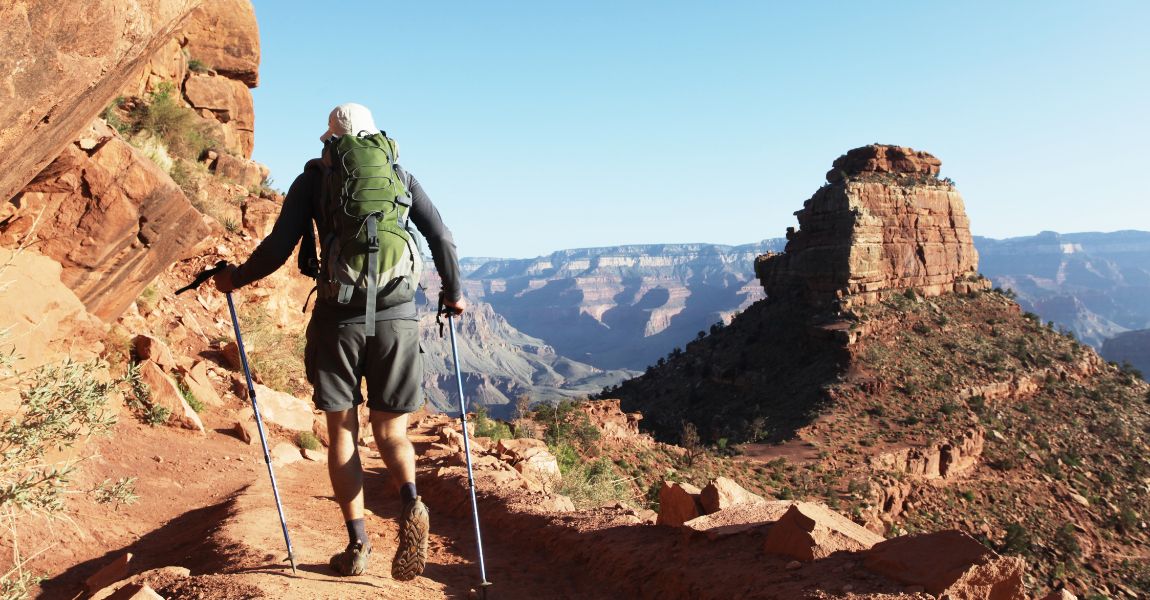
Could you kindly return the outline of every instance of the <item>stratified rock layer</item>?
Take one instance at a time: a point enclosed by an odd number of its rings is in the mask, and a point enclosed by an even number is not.
[[[848,307],[875,303],[887,292],[911,289],[926,296],[983,288],[987,284],[977,277],[977,257],[962,199],[951,183],[936,178],[941,161],[926,153],[900,147],[875,145],[856,149],[837,159],[827,178],[831,183],[817,191],[796,214],[801,229],[789,232],[785,253],[762,255],[756,262],[756,272],[770,297],[798,295],[814,305]]]
[[[61,280],[72,289],[91,313],[107,321],[118,317],[157,275],[208,235],[209,229],[203,218],[169,177],[153,161],[115,135],[102,121],[96,120],[92,129],[71,145],[13,201],[19,209],[0,239],[6,246],[19,239],[30,244],[34,238],[38,251],[62,264]]]
[[[13,0],[0,5],[0,120],[5,126],[0,132],[0,155],[5,156],[5,168],[0,174],[0,201],[9,199],[65,149],[75,134],[86,126],[139,72],[145,61],[167,42],[200,0],[143,0],[127,3],[111,0],[79,0],[64,2]]]

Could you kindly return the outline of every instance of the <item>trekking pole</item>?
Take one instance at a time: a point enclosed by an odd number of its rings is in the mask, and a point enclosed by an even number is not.
[[[293,550],[271,460],[261,416],[258,407],[254,385],[242,338],[232,293],[227,291],[226,296],[239,354],[246,380],[248,393],[254,414],[271,483],[276,506],[293,574],[297,574],[296,564]],[[200,273],[191,284],[176,291],[177,295],[183,292],[197,288],[205,281],[228,266],[226,261],[219,261],[216,266]]]
[[[477,541],[479,564],[481,579],[480,587],[484,598],[486,599],[488,587],[492,585],[487,579],[486,574],[478,511],[467,424],[466,415],[467,410],[463,390],[462,378],[456,339],[456,333],[454,319],[454,311],[443,306],[441,296],[439,314],[446,314],[450,332],[450,339],[460,402],[460,418],[462,423],[468,480],[475,532]]]

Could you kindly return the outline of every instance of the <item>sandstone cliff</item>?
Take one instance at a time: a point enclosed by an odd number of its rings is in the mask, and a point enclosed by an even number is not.
[[[0,199],[9,199],[66,148],[78,133],[133,81],[143,64],[171,38],[200,0],[149,0],[128,4],[111,0],[84,0],[62,3],[15,0],[0,8],[0,121],[5,124],[0,133],[0,155],[5,156],[6,167],[0,175]]]
[[[756,270],[769,296],[802,295],[806,301],[819,306],[837,305],[843,308],[876,303],[886,294],[910,289],[927,296],[978,289],[985,285],[976,275],[977,257],[961,197],[950,183],[937,177],[941,161],[928,154],[896,146],[872,145],[852,150],[835,161],[827,177],[829,184],[819,189],[796,214],[801,228],[788,231],[785,253],[765,256],[756,262]]]
[[[0,178],[1,197],[13,199],[0,209],[0,244],[26,246],[62,264],[62,279],[84,303],[88,311],[106,321],[114,320],[173,261],[186,257],[209,233],[212,221],[200,213],[216,203],[189,181],[207,166],[250,187],[261,183],[267,171],[246,160],[252,149],[254,121],[249,85],[255,85],[259,59],[258,32],[249,1],[209,0],[205,2],[153,2],[131,5],[93,1],[67,11],[25,2],[4,9],[13,19],[4,21],[12,30],[0,47],[0,56],[18,63],[7,83],[10,102],[1,103],[13,122],[0,135],[0,148],[16,159]],[[159,125],[171,139],[120,121],[121,114],[144,120],[150,111],[152,119],[169,119]],[[116,131],[94,116],[119,97],[103,114],[120,128]],[[183,138],[194,138],[198,145],[185,144]]]

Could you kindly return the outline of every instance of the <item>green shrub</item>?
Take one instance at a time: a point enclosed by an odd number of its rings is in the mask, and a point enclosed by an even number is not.
[[[136,106],[129,114],[132,124],[132,133],[149,132],[164,141],[172,155],[191,161],[198,161],[207,150],[220,144],[207,129],[207,125],[198,117],[192,109],[183,105],[174,97],[178,90],[170,83],[164,81],[150,95],[147,102]]]
[[[313,433],[309,431],[298,432],[295,439],[297,446],[307,450],[319,450],[322,446],[322,444],[317,436]]]
[[[476,437],[489,437],[493,442],[503,439],[513,438],[514,436],[509,426],[504,423],[488,417],[488,410],[486,406],[478,402],[475,407],[475,416],[472,423]]]
[[[196,73],[207,73],[210,69],[203,61],[196,59],[190,59],[187,64],[189,71]]]
[[[1029,555],[1031,552],[1031,536],[1029,532],[1021,523],[1016,522],[1008,525],[1006,529],[1006,534],[999,548],[999,552],[1003,554],[1022,555]]]
[[[136,477],[125,477],[114,481],[110,479],[106,479],[98,486],[94,489],[95,501],[100,504],[128,505],[136,502],[139,498],[135,493],[135,485]]]
[[[78,363],[66,359],[61,363],[42,367],[31,375],[19,391],[22,402],[19,412],[0,424],[0,508],[8,505],[25,510],[56,512],[63,508],[62,495],[68,484],[68,476],[74,469],[74,462],[45,463],[47,452],[52,449],[59,451],[72,447],[78,440],[94,435],[108,435],[115,423],[115,417],[104,412],[111,391],[119,381],[101,382],[98,373],[104,366],[97,362]]]
[[[184,382],[180,381],[177,386],[181,395],[187,404],[197,413],[202,413],[205,407],[192,393]]]

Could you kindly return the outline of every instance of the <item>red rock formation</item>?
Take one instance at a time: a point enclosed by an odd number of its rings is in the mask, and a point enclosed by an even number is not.
[[[102,121],[95,121],[91,130],[70,146],[13,201],[17,211],[0,239],[6,246],[31,234],[37,240],[36,249],[63,265],[61,280],[75,292],[91,313],[108,321],[118,316],[159,273],[207,236],[209,229],[202,217],[168,176],[154,162],[116,136]]]
[[[941,161],[928,154],[901,147],[875,145],[856,149],[837,159],[827,179],[832,183],[818,190],[796,214],[801,228],[797,231],[789,230],[785,253],[763,255],[756,262],[756,272],[770,297],[797,295],[816,305],[845,307],[875,303],[886,293],[911,289],[928,296],[984,288],[988,283],[977,278],[977,257],[961,197],[950,183],[936,178]]]
[[[208,0],[202,7],[193,12],[188,24],[183,30],[184,46],[192,59],[200,61],[206,67],[230,78],[241,81],[251,88],[258,87],[260,55],[260,45],[257,21],[252,5],[248,0]]]
[[[838,551],[862,551],[883,542],[882,536],[872,532],[823,506],[806,502],[798,502],[791,506],[783,516],[770,528],[763,549],[769,553],[783,555],[806,561],[824,558]]]
[[[132,81],[146,61],[170,39],[200,0],[143,0],[129,4],[112,0],[77,0],[70,2],[44,2],[13,0],[0,5],[0,120],[5,126],[0,132],[0,155],[5,156],[5,167],[0,176],[0,200],[11,198],[53,160],[95,116]]]
[[[936,596],[946,593],[947,597],[966,600],[1020,600],[1024,598],[1022,578],[1026,563],[1018,557],[1001,558],[965,533],[954,530],[927,534],[902,536],[877,544],[867,552],[864,563],[867,569],[910,585],[920,585],[929,593]]]

